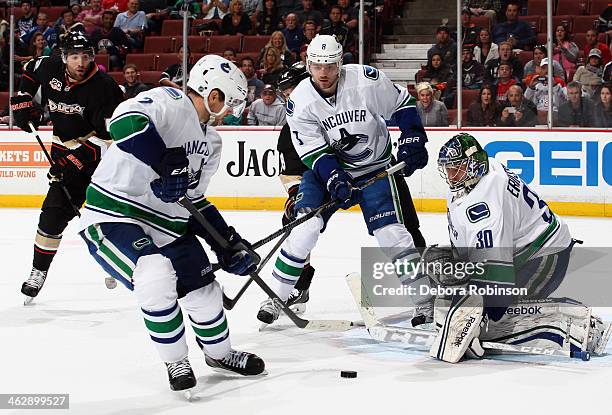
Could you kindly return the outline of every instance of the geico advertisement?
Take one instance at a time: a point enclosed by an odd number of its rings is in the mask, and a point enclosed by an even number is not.
[[[546,131],[479,130],[470,132],[483,144],[487,152],[514,170],[543,196],[552,201],[569,201],[603,203],[612,201],[612,133],[592,131]],[[209,187],[208,196],[243,197],[284,197],[284,191],[277,176],[283,159],[276,149],[279,130],[239,130],[219,129],[223,142],[222,158],[219,168]],[[46,190],[45,170],[47,165],[35,140],[30,134],[2,131],[0,135],[0,194],[44,194]],[[453,130],[432,130],[428,132],[429,165],[408,179],[414,198],[440,199],[445,197],[446,186],[440,177],[436,165],[437,155],[442,144],[457,132]],[[43,140],[48,141],[51,132],[46,131],[41,133]],[[392,138],[397,139],[400,131],[392,131]]]

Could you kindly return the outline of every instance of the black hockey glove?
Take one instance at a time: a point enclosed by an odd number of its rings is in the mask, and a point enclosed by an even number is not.
[[[284,226],[291,222],[295,220],[296,216],[295,207],[296,198],[299,189],[299,185],[295,184],[288,189],[288,197],[285,203],[284,208],[284,214],[282,220],[283,227]]]
[[[155,196],[167,203],[172,203],[176,202],[185,195],[188,189],[189,180],[188,173],[188,161],[186,153],[183,147],[168,148],[163,155],[159,164],[153,168],[159,174],[160,178],[153,180],[150,185]]]
[[[17,96],[10,97],[10,103],[13,114],[14,123],[21,129],[26,132],[31,133],[33,132],[29,125],[30,121],[36,129],[40,125],[42,118],[42,112],[39,106],[33,102],[33,98],[29,95],[19,95]]]
[[[242,276],[247,275],[255,271],[260,258],[254,251],[251,244],[240,236],[231,225],[226,231],[226,237],[230,247],[225,249],[218,246],[211,246],[217,256],[220,264],[223,270],[229,273]]]
[[[405,136],[403,132],[398,141],[398,151],[397,156],[398,162],[404,162],[407,164],[401,173],[406,177],[411,176],[416,170],[424,168],[427,164],[428,160],[428,153],[425,144],[427,142],[427,138],[420,136],[415,136],[413,137]]]
[[[51,178],[60,178],[65,174],[76,174],[81,172],[88,167],[95,165],[99,162],[101,155],[101,147],[89,141],[84,142],[78,147],[72,150],[66,149],[65,151],[52,149],[52,156],[54,163],[50,169],[47,177],[52,181],[55,180]]]
[[[339,168],[332,171],[326,185],[332,199],[337,201],[340,208],[347,209],[360,202],[362,192],[360,190],[353,186],[352,179],[343,169]]]

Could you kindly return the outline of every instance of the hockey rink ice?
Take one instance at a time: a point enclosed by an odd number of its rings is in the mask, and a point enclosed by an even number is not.
[[[254,283],[233,310],[227,312],[233,348],[258,353],[265,361],[268,375],[252,379],[211,372],[187,327],[191,363],[198,380],[192,401],[169,389],[166,370],[148,336],[134,295],[121,285],[114,290],[105,289],[103,270],[93,261],[71,222],[42,291],[31,306],[24,307],[20,287],[31,269],[33,239],[38,218],[37,209],[0,209],[3,232],[0,236],[3,274],[0,280],[0,393],[70,393],[70,410],[0,410],[0,414],[65,413],[88,415],[185,414],[217,415],[246,414],[320,415],[337,414],[538,414],[611,413],[609,401],[612,372],[612,355],[592,358],[589,362],[540,356],[503,356],[451,365],[431,359],[426,350],[410,350],[400,344],[376,343],[361,326],[343,333],[315,332],[297,329],[285,315],[261,333],[255,316],[264,295]],[[313,253],[312,263],[316,271],[305,316],[312,319],[361,319],[343,277],[360,269],[360,246],[376,246],[375,238],[369,236],[359,213],[336,213]],[[231,212],[224,212],[225,219],[251,242],[280,229],[282,212]],[[612,219],[565,217],[573,236],[585,240],[585,246],[610,246],[612,239]],[[420,214],[421,228],[428,243],[448,243],[445,214]],[[231,298],[246,279],[219,272],[218,279]],[[357,379],[340,378],[340,370],[358,371]],[[610,320],[612,310],[598,308],[594,312]],[[260,275],[270,281],[271,260]],[[272,242],[259,250],[263,258],[272,247]]]

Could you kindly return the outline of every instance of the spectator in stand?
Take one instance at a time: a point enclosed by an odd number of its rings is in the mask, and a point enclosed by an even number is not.
[[[176,0],[176,2],[170,9],[169,15],[170,19],[183,19],[183,12],[184,4],[187,4],[188,14],[188,18],[194,18],[202,14],[201,4],[199,2],[188,0]]]
[[[463,7],[469,9],[473,15],[478,16],[486,16],[490,18],[492,22],[495,22],[497,15],[501,12],[502,6],[502,0],[463,0]]]
[[[72,10],[76,20],[78,21],[82,21],[79,18],[79,17],[83,10],[80,3],[75,3],[70,5],[70,9]]]
[[[124,31],[127,35],[133,48],[141,49],[144,43],[144,31],[147,26],[147,21],[145,13],[139,10],[139,0],[128,0],[128,11],[118,14],[114,24],[114,26],[119,28]]]
[[[318,29],[321,25],[323,20],[323,14],[318,10],[313,9],[313,0],[301,0],[302,5],[301,10],[295,12],[297,16],[300,24],[304,24],[308,21],[314,21]]]
[[[243,8],[244,12],[248,15],[254,27],[257,23],[259,14],[263,11],[263,0],[242,0]]]
[[[292,0],[275,0],[276,7],[275,5],[275,7],[279,17],[281,18],[281,21],[290,13],[294,10],[296,5],[294,1]]]
[[[204,20],[213,20],[211,19],[219,20],[223,19],[228,12],[230,3],[229,0],[203,0],[201,12]]]
[[[538,68],[541,64],[541,61],[546,58],[547,54],[547,48],[543,45],[539,45],[534,48],[533,53],[533,59],[528,62],[524,68],[523,74],[525,78],[529,75],[535,74]],[[563,68],[559,62],[553,59],[553,76],[565,79],[565,72]],[[523,79],[523,83],[527,85],[526,79]]]
[[[231,0],[229,7],[230,12],[223,17],[221,25],[220,34],[225,35],[235,35],[239,33],[247,36],[251,30],[251,21],[247,13],[243,12],[243,4],[241,0]]]
[[[446,84],[451,80],[452,72],[448,65],[445,64],[440,53],[434,53],[429,59],[421,79],[417,79],[417,82],[428,82],[432,86],[442,91],[446,88]]]
[[[500,117],[497,123],[497,126],[508,127],[532,127],[536,125],[537,121],[537,110],[535,106],[531,101],[524,99],[522,88],[518,85],[513,85],[508,92],[508,99],[503,103]]]
[[[267,47],[264,53],[264,61],[263,68],[261,71],[262,75],[261,77],[262,81],[266,84],[270,84],[276,86],[279,77],[281,73],[285,68],[282,61],[279,53],[277,49],[273,47]]]
[[[307,20],[303,25],[304,42],[306,42],[303,44],[309,44],[316,35],[317,33],[317,26],[315,22],[311,20]]]
[[[579,55],[579,48],[571,39],[571,34],[568,28],[565,24],[557,25],[555,32],[555,40],[553,48],[553,59],[559,62],[565,71],[565,79],[571,79],[571,75],[575,70],[577,66],[577,62]]]
[[[183,66],[183,48],[182,45],[179,49],[177,56],[178,58],[178,63],[173,64],[164,70],[161,75],[158,83],[162,86],[167,86],[179,89],[181,89],[184,81]],[[192,66],[190,62],[190,52],[188,47],[187,52],[187,81],[188,79],[188,75],[191,70]]]
[[[467,46],[463,46],[462,51],[462,87],[465,89],[480,89],[484,79],[484,66],[473,58],[473,53],[471,47]]]
[[[491,42],[491,35],[489,29],[484,28],[480,30],[478,41],[474,49],[474,58],[477,62],[481,63],[486,66],[491,60],[498,59],[499,57],[498,45]]]
[[[428,127],[446,127],[449,125],[448,120],[448,112],[445,104],[435,99],[432,86],[427,82],[422,82],[416,85],[417,96],[418,100],[416,106],[423,126]]]
[[[456,64],[456,50],[457,46],[455,42],[450,38],[450,34],[448,26],[438,26],[436,33],[436,39],[437,43],[430,48],[427,53],[428,61],[436,53],[440,55],[447,66],[452,67]]]
[[[612,55],[609,48],[605,43],[599,42],[597,38],[599,33],[594,29],[589,29],[586,33],[586,42],[583,49],[583,55],[588,57],[591,50],[595,48],[600,50],[602,54],[602,64],[607,65],[612,59]]]
[[[563,127],[589,127],[593,126],[593,104],[590,98],[582,96],[582,87],[580,83],[576,81],[571,81],[567,87],[567,101],[560,105],[558,115],[556,126]]]
[[[101,28],[101,23],[103,10],[101,4],[101,0],[91,0],[90,7],[83,11],[78,15],[77,20],[81,21],[84,24],[87,34],[91,34],[95,30]]]
[[[461,13],[462,33],[461,40],[462,38],[461,44],[464,46],[469,46],[472,48],[476,45],[479,39],[479,35],[481,28],[476,26],[475,24],[471,22],[471,18],[472,14],[469,8],[464,8]]]
[[[32,0],[22,0],[21,5],[22,16],[16,21],[18,29],[19,27],[20,36],[26,35],[31,29],[35,25],[36,17],[32,9]]]
[[[58,34],[58,42],[61,42],[64,36],[69,32],[79,32],[85,34],[85,29],[84,25],[80,22],[76,21],[73,11],[67,8],[62,14],[62,18],[58,20],[59,24],[54,28]]]
[[[95,48],[97,54],[107,54],[109,57],[110,71],[119,70],[123,67],[125,56],[131,49],[130,41],[125,33],[119,28],[114,26],[115,20],[115,12],[111,10],[105,10],[102,16],[102,28],[94,31],[91,35],[91,41]]]
[[[499,45],[500,43],[505,41],[510,42],[513,49],[525,49],[535,44],[536,36],[531,26],[527,22],[518,20],[520,5],[516,0],[511,0],[506,5],[505,13],[506,21],[501,23],[496,24],[493,28],[493,41]]]
[[[271,126],[283,126],[286,122],[286,111],[284,103],[277,95],[275,87],[269,84],[265,85],[261,93],[261,98],[256,100],[251,104],[247,119],[248,125]]]
[[[511,43],[507,42],[502,42],[499,46],[499,58],[490,61],[485,67],[485,81],[492,83],[499,79],[497,74],[499,65],[502,63],[509,63],[511,66],[513,75],[518,79],[523,79],[523,67],[520,61],[514,57]]]
[[[300,49],[303,44],[305,40],[304,36],[303,31],[297,24],[297,16],[293,13],[291,13],[286,16],[285,21],[285,27],[282,31],[285,38],[286,44],[289,50],[296,54],[300,54]]]
[[[525,98],[529,100],[535,104],[538,111],[543,114],[549,111],[548,86],[548,80],[547,76],[548,72],[548,58],[543,58],[535,74],[530,75],[526,77],[526,83]],[[553,97],[553,104],[552,108],[555,113],[558,111],[559,107],[565,100],[565,96],[566,92],[565,87],[565,83],[563,79],[558,77],[553,77],[554,83],[552,91]]]
[[[29,54],[32,59],[43,56],[51,56],[51,49],[47,46],[45,42],[44,37],[41,32],[36,32],[31,38],[29,45]]]
[[[476,127],[491,127],[496,126],[496,123],[501,114],[500,106],[494,98],[494,89],[489,85],[483,85],[480,90],[479,96],[476,102],[471,103],[468,109],[467,122],[467,126]]]
[[[499,65],[498,72],[498,77],[497,81],[493,85],[495,90],[497,102],[504,102],[507,98],[507,93],[511,86],[518,84],[518,80],[513,76],[512,67],[509,63],[505,62]]]
[[[240,69],[244,74],[247,80],[248,89],[247,98],[247,102],[246,107],[250,106],[253,101],[258,97],[261,96],[261,92],[265,84],[255,76],[255,64],[254,60],[250,57],[245,57],[241,60]]]
[[[105,10],[113,10],[117,13],[121,13],[127,11],[128,8],[127,3],[128,5],[128,0],[102,0],[102,9]]]
[[[139,75],[138,70],[136,65],[132,64],[126,64],[123,69],[123,73],[125,82],[121,86],[124,92],[125,99],[133,98],[141,92],[151,89],[138,79]]]
[[[351,30],[356,31],[358,26],[358,22],[359,12],[358,8],[350,6],[349,0],[338,0],[337,3],[338,6],[341,7],[342,13],[342,17],[341,19]]]
[[[320,30],[319,34],[324,35],[330,35],[335,36],[337,41],[342,45],[344,54],[343,63],[345,64],[354,62],[355,42],[354,36],[352,30],[341,20],[342,14],[342,9],[336,5],[331,7],[329,17],[330,24]]]
[[[224,58],[235,64],[236,64],[237,54],[234,48],[228,47],[230,48],[227,48],[223,51],[222,56]]]
[[[145,14],[147,21],[147,34],[151,33],[160,34],[164,20],[170,17],[171,8],[168,5],[168,0],[141,0],[140,8]]]
[[[612,86],[609,84],[603,84],[600,90],[599,98],[594,106],[593,121],[593,127],[602,128],[612,128]]]
[[[300,61],[304,64],[306,65],[307,51],[308,45],[303,45],[300,49],[299,55],[300,57]]]
[[[15,53],[14,60],[14,68],[16,73],[22,73],[22,64],[30,60],[31,58],[28,49],[28,45],[21,40],[19,27],[15,26],[13,38],[14,49]],[[3,35],[4,44],[2,50],[2,62],[8,67],[9,63],[10,53],[10,41],[8,41],[10,31],[8,29]]]
[[[573,80],[577,81],[581,83],[584,91],[592,98],[602,83],[603,74],[602,57],[601,51],[595,47],[589,53],[587,63],[583,66],[579,67],[574,76]]]
[[[264,10],[259,15],[257,30],[258,34],[263,35],[270,35],[274,32],[282,29],[282,21],[278,13],[275,0],[265,0],[264,5]]]
[[[295,60],[293,55],[287,46],[285,38],[281,31],[276,31],[271,35],[270,39],[266,45],[261,51],[258,59],[259,67],[264,67],[264,61],[266,50],[269,48],[274,48],[278,53],[281,59],[283,65],[290,66]]]
[[[57,32],[53,28],[49,27],[48,22],[48,17],[46,13],[38,13],[36,20],[36,24],[26,35],[22,36],[22,40],[28,43],[33,35],[38,32],[42,33],[46,43],[49,48],[52,49],[54,48],[57,42]]]

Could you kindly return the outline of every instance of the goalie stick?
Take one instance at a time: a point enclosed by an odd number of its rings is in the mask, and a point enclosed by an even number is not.
[[[422,348],[430,348],[437,334],[434,330],[400,327],[385,325],[379,320],[368,296],[362,294],[362,287],[360,273],[351,273],[346,276],[347,283],[366,325],[368,332],[373,339],[382,342],[397,342]],[[507,352],[521,354],[556,356],[580,359],[584,361],[590,360],[590,352],[586,351],[579,351],[561,350],[553,348],[539,347],[492,342],[485,341],[480,344],[484,349],[497,351],[502,353]]]
[[[288,316],[297,327],[306,329],[330,331],[344,331],[354,327],[354,322],[347,320],[311,320],[303,319],[296,315],[261,278],[256,271],[248,274],[255,282],[269,297],[277,300],[285,314]],[[233,248],[239,248],[248,249],[245,246],[231,247],[228,242],[206,219],[187,197],[183,197],[178,203],[185,207],[202,226],[211,237],[224,249]],[[249,249],[253,255],[258,254]]]

